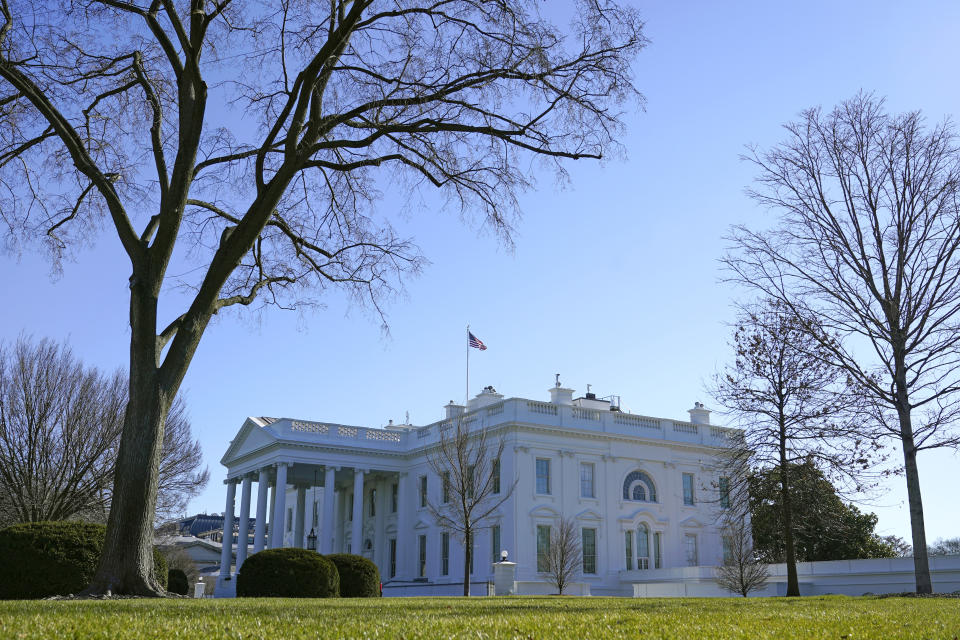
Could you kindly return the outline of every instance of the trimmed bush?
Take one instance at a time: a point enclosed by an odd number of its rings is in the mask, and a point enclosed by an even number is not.
[[[340,581],[336,566],[326,557],[309,550],[297,548],[280,548],[261,551],[246,558],[237,577],[236,591],[238,597],[301,597],[322,598],[339,596]]]
[[[186,573],[180,569],[170,569],[168,572],[168,582],[167,589],[169,592],[181,595],[187,595],[189,591],[189,582]]]
[[[346,554],[333,554],[326,556],[336,567],[340,577],[340,596],[345,597],[380,597],[380,575],[377,566],[370,560],[360,555]]]
[[[86,587],[93,577],[100,557],[106,529],[104,525],[78,522],[39,522],[12,525],[0,531],[0,599],[27,599],[79,593]],[[166,587],[167,578],[166,561],[154,547],[154,577],[161,586]]]

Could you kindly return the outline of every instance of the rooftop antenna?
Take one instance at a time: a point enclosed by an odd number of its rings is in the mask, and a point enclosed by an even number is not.
[[[591,384],[586,384],[587,390],[588,395],[591,391]]]
[[[558,389],[561,385],[560,380],[560,374],[558,373],[556,374],[555,375],[555,380],[556,380],[555,385]]]
[[[410,423],[410,415],[409,411],[406,411],[405,414],[405,424],[409,425]]]

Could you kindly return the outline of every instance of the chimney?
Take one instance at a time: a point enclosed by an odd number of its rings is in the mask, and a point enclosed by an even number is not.
[[[559,405],[565,405],[569,406],[573,404],[573,394],[574,390],[572,389],[555,386],[550,389],[551,403]]]
[[[694,407],[687,412],[690,414],[690,422],[695,424],[708,425],[710,424],[710,410],[706,409],[703,403],[695,402]]]
[[[451,401],[444,407],[445,411],[445,419],[451,419],[460,416],[464,413],[464,406],[455,404],[453,400],[449,400]]]

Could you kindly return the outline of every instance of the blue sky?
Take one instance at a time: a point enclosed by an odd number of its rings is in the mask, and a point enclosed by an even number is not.
[[[388,305],[390,335],[382,335],[377,318],[333,295],[323,310],[306,312],[226,313],[208,329],[184,384],[195,435],[201,440],[213,479],[207,491],[191,504],[190,511],[223,510],[221,455],[247,415],[287,416],[372,426],[409,415],[415,424],[439,419],[443,403],[464,396],[465,324],[490,347],[471,354],[471,391],[489,384],[508,396],[546,398],[555,373],[581,393],[589,382],[599,395],[620,394],[624,408],[637,413],[681,419],[697,399],[711,405],[703,384],[729,357],[727,341],[732,299],[741,294],[724,284],[717,260],[726,247],[722,238],[732,224],[766,225],[771,217],[743,195],[754,171],[738,158],[747,143],[770,146],[783,137],[779,126],[810,105],[829,107],[863,89],[886,97],[890,111],[921,109],[933,121],[960,111],[956,66],[960,56],[960,4],[875,2],[640,2],[651,44],[636,61],[636,84],[646,96],[646,110],[627,115],[626,161],[568,163],[572,184],[560,189],[549,172],[537,176],[537,189],[523,196],[514,252],[507,251],[475,222],[452,212],[418,211],[397,219],[400,229],[415,236],[431,264],[407,286],[406,296]],[[45,257],[30,252],[0,257],[4,276],[0,289],[7,308],[0,321],[0,336],[13,340],[21,331],[68,341],[86,362],[108,369],[127,365],[127,265],[114,238],[107,235],[52,280]],[[948,493],[959,457],[951,452],[921,453],[920,464],[928,539],[960,536],[960,519]],[[897,477],[868,509],[879,513],[879,531],[910,538],[903,480]],[[393,217],[401,203],[385,198],[379,211]]]

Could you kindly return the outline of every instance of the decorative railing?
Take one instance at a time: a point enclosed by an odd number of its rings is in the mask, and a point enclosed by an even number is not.
[[[673,430],[679,433],[694,434],[698,434],[698,429],[697,425],[689,423],[685,423],[673,422]]]
[[[337,429],[337,436],[345,438],[356,438],[358,434],[358,427],[338,426]]]
[[[416,430],[418,440],[419,439],[423,439],[429,436],[431,431],[429,427],[425,427]]]
[[[550,403],[531,401],[527,401],[527,409],[533,413],[558,416],[558,405]]]
[[[329,433],[330,429],[329,425],[319,423],[304,421],[291,421],[291,430],[293,431],[310,433],[325,434]]]
[[[613,420],[615,424],[620,424],[633,426],[660,431],[661,427],[660,420],[626,413],[615,412],[613,415]]]
[[[486,408],[486,416],[492,416],[502,414],[504,409],[504,402],[499,402]]]
[[[395,442],[399,443],[401,440],[401,434],[397,432],[394,432],[377,429],[366,429],[366,439],[370,440],[387,441]]]
[[[574,418],[591,421],[601,421],[601,416],[600,411],[578,407],[573,407],[572,410]]]

